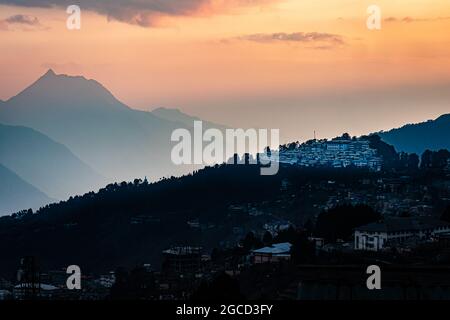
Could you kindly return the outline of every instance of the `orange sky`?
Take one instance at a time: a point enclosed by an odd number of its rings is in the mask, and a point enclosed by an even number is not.
[[[375,1],[338,0],[310,1],[291,0],[253,1],[256,5],[220,5],[221,1],[216,0],[214,6],[175,16],[165,15],[154,19],[152,26],[143,27],[108,19],[103,15],[82,8],[82,28],[78,31],[68,31],[65,26],[67,14],[63,8],[35,8],[6,6],[0,5],[0,51],[0,99],[7,99],[18,92],[51,67],[58,73],[79,74],[96,79],[112,91],[115,96],[132,107],[146,110],[161,106],[181,108],[186,111],[227,123],[234,121],[233,116],[224,114],[223,108],[256,108],[261,101],[274,101],[272,108],[291,106],[307,97],[341,93],[358,96],[363,92],[422,85],[427,87],[444,86],[450,82],[450,2],[446,0],[376,0],[382,11],[382,30],[372,32],[366,28],[366,8]],[[289,34],[299,32],[332,34],[340,37],[344,43],[286,41],[251,41],[248,36],[258,34],[269,35],[278,32]],[[433,102],[435,106],[416,110],[406,119],[393,119],[371,127],[380,129],[409,121],[419,121],[450,110],[449,104]],[[39,25],[5,24],[5,19],[18,14],[39,18]],[[269,121],[261,121],[250,125],[266,125]]]

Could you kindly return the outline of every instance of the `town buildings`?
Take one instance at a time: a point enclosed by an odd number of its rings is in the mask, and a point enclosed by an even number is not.
[[[280,163],[294,164],[306,167],[326,167],[343,168],[351,166],[368,168],[374,171],[380,171],[382,164],[382,158],[378,155],[376,150],[370,147],[370,141],[361,139],[337,139],[333,140],[312,140],[293,148],[288,148],[280,150],[279,159]]]
[[[386,247],[395,246],[412,240],[421,241],[429,240],[433,237],[445,234],[450,232],[450,224],[430,217],[397,218],[387,218],[382,222],[373,223],[356,228],[354,234],[354,250],[379,251]]]

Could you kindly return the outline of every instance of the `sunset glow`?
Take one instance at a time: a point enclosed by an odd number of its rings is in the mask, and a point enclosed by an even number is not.
[[[76,74],[95,79],[103,84],[116,96],[131,107],[147,110],[160,106],[177,108],[220,121],[225,108],[250,106],[256,108],[261,100],[278,102],[273,107],[293,106],[300,100],[313,96],[326,97],[330,94],[358,94],[380,90],[418,86],[430,87],[444,86],[450,82],[450,5],[447,0],[377,1],[383,13],[382,29],[378,31],[367,30],[366,25],[368,1],[332,0],[317,2],[307,2],[295,0],[275,1],[236,1],[228,2],[217,1],[174,14],[152,14],[150,25],[140,26],[91,10],[82,10],[82,28],[78,31],[68,31],[65,26],[67,15],[63,7],[39,8],[0,5],[0,70],[0,99],[6,100],[17,93],[51,67],[58,73]],[[410,120],[421,120],[438,115],[450,109],[447,104],[414,111]],[[288,37],[296,33],[319,33],[338,37],[340,42],[327,39],[293,40]],[[6,22],[7,18],[18,14],[38,18],[38,24],[30,25]],[[286,35],[283,40],[270,40],[276,32]],[[395,124],[388,119],[379,129]],[[223,122],[234,122],[227,118]]]

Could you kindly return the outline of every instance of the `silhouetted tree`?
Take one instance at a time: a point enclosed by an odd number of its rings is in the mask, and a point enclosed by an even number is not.
[[[272,234],[268,231],[266,231],[263,236],[263,244],[266,245],[271,245],[273,240]]]
[[[253,232],[249,232],[246,236],[243,241],[243,246],[246,251],[250,251],[251,250],[262,246],[262,244],[260,240],[256,238],[254,233]]]
[[[422,155],[421,158],[420,168],[423,169],[431,168],[432,166],[432,151],[428,150],[425,150]]]
[[[442,149],[436,152],[433,152],[432,157],[432,167],[435,168],[441,169],[443,168],[447,165],[447,161],[450,157],[450,153],[448,150]]]
[[[413,154],[409,154],[408,159],[407,165],[408,169],[413,170],[417,170],[420,162],[419,157],[416,153],[411,153]]]
[[[436,152],[435,152],[428,150],[425,151],[422,155],[420,168],[423,169],[440,169],[444,168],[447,164],[447,162],[450,157],[450,153],[448,150],[442,149]]]
[[[315,245],[313,242],[309,241],[307,235],[303,232],[298,233],[291,249],[291,257],[294,263],[303,263],[312,262],[315,256]]]
[[[316,226],[316,234],[324,238],[329,242],[333,242],[338,239],[349,240],[353,232],[353,228],[370,223],[381,219],[381,215],[370,207],[365,205],[359,205],[355,206],[349,205],[342,205],[321,213],[319,215]]]
[[[292,243],[296,240],[297,236],[297,231],[291,225],[287,230],[283,230],[279,232],[275,238],[273,239],[273,243],[279,243],[288,242]]]

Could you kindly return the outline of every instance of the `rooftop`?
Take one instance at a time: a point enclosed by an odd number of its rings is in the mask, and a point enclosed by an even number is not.
[[[274,244],[272,246],[260,248],[260,249],[255,250],[251,251],[254,253],[261,254],[282,254],[289,253],[293,244],[286,242],[286,243],[282,243]]]
[[[202,248],[200,247],[196,247],[186,246],[184,247],[174,247],[170,249],[163,251],[163,253],[171,255],[190,255],[194,254],[199,255],[202,250]]]

